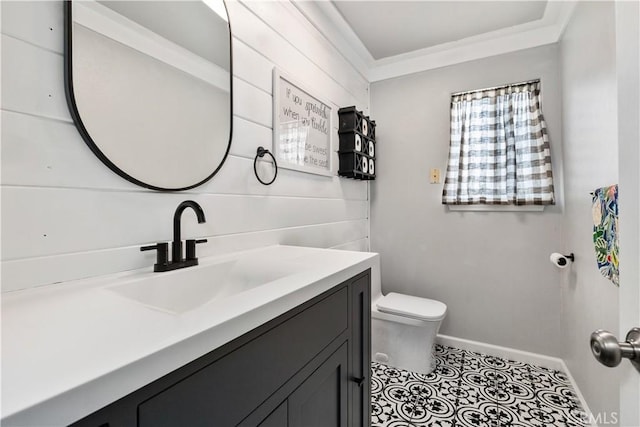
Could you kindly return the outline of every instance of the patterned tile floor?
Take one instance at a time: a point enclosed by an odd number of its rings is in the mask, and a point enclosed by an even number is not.
[[[400,370],[376,363],[372,363],[372,427],[454,427],[468,426],[509,427],[586,426],[586,416],[568,379],[563,372],[524,363],[440,345],[435,346],[436,369],[427,375]]]

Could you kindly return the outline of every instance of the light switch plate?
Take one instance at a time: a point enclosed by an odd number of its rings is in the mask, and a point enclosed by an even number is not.
[[[430,171],[430,183],[432,184],[436,184],[440,183],[440,169],[434,168],[433,167]]]

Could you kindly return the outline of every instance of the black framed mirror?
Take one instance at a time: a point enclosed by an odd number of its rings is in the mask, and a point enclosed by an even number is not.
[[[115,173],[139,186],[160,191],[176,191],[194,188],[211,179],[222,166],[230,149],[232,130],[232,81],[231,34],[227,10],[223,0],[149,0],[133,1],[65,0],[65,90],[71,115],[82,137],[94,154]]]

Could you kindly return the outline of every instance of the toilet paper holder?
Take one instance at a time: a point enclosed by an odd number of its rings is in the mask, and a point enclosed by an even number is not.
[[[568,264],[568,259],[572,262],[576,261],[575,260],[575,256],[573,252],[568,255],[564,255],[559,253],[553,253],[550,255],[550,259],[551,263],[560,268],[566,268]]]
[[[358,111],[355,106],[351,106],[338,109],[339,123],[338,133],[339,137],[339,148],[338,152],[339,160],[338,176],[364,180],[374,180],[376,176],[375,167],[376,160],[375,151],[375,133],[376,123],[369,116],[365,116],[362,111]]]

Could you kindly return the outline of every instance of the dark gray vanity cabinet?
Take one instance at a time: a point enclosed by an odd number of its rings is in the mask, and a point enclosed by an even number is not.
[[[348,346],[345,342],[339,349],[320,365],[318,369],[310,376],[282,403],[257,426],[261,427],[341,427],[349,425],[348,420],[349,399],[348,394]],[[250,419],[240,425],[257,425]]]
[[[369,427],[370,421],[370,274],[368,270],[217,349],[73,424],[74,427],[196,427],[203,426],[224,427],[229,426],[252,427]]]
[[[350,284],[351,304],[351,336],[349,341],[350,349],[350,367],[349,371],[352,376],[349,385],[351,392],[351,403],[350,412],[351,426],[366,426],[370,425],[371,403],[370,394],[371,384],[370,380],[371,362],[371,309],[370,276],[365,275],[357,278]]]
[[[345,342],[340,348],[321,364],[319,368],[298,387],[287,399],[288,415],[288,421],[286,425],[290,427],[348,427],[348,408],[349,404],[348,395],[348,346]]]

